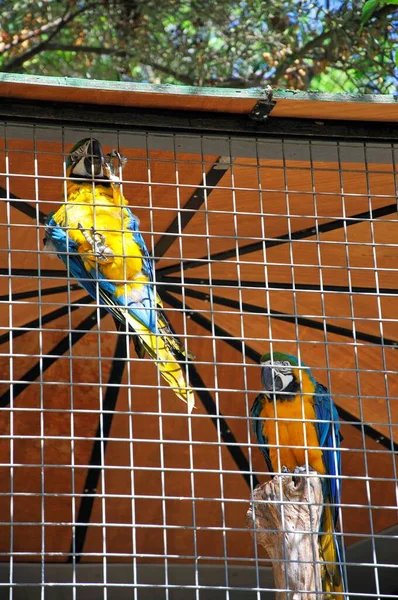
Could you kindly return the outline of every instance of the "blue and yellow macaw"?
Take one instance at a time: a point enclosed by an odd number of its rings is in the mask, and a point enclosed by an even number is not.
[[[323,493],[325,506],[322,514],[319,541],[322,564],[321,571],[323,588],[326,600],[345,600],[344,591],[344,580],[341,563],[339,542],[335,534],[338,517],[338,506],[340,502],[340,483],[338,477],[341,473],[340,443],[341,439],[337,410],[328,390],[314,379],[309,368],[294,356],[275,351],[261,356],[261,377],[264,393],[258,395],[251,409],[253,420],[253,429],[270,472],[281,472],[284,467],[293,472],[296,467],[310,467],[320,474],[332,476],[323,478]]]
[[[115,151],[105,157],[100,143],[96,139],[87,138],[78,142],[70,152],[66,163],[67,186],[67,200],[56,212],[49,215],[46,224],[46,249],[57,253],[71,274],[90,295],[101,304],[129,330],[135,332],[134,340],[137,353],[141,358],[147,352],[155,362],[161,374],[180,399],[187,403],[190,413],[194,405],[194,393],[186,382],[182,368],[176,358],[187,357],[185,350],[173,333],[162,309],[162,303],[154,288],[154,274],[153,263],[139,229],[139,221],[127,206],[127,202],[120,190],[120,179],[115,173],[114,158],[119,159],[119,167],[123,167],[125,159]]]

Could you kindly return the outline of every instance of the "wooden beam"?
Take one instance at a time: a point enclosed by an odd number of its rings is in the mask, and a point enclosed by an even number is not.
[[[169,85],[101,81],[60,77],[50,77],[0,73],[0,98],[27,99],[33,101],[48,100],[54,102],[67,102],[99,105],[166,110],[213,112],[221,112],[233,114],[248,114],[259,100],[264,99],[263,90],[247,90]],[[331,119],[394,122],[398,122],[398,101],[393,95],[368,95],[341,93],[336,94],[276,89],[272,98],[277,101],[270,118],[279,117],[317,119]]]

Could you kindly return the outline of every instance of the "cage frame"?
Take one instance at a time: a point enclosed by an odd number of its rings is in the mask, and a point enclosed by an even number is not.
[[[308,118],[289,116],[271,116],[262,124],[254,123],[248,118],[248,114],[239,114],[189,110],[180,111],[176,108],[166,108],[119,106],[116,111],[114,106],[99,105],[88,103],[51,102],[40,99],[34,101],[17,97],[12,99],[3,98],[0,107],[0,120],[20,124],[63,126],[84,124],[88,128],[142,130],[160,133],[219,134],[250,138],[268,137],[292,139],[300,139],[368,142],[392,144],[398,139],[398,108],[394,99],[389,97],[384,102],[356,99],[346,99],[348,104],[354,103],[366,108],[366,115],[371,118],[371,108],[387,105],[389,119],[393,118],[396,111],[396,120],[381,121],[328,119],[323,117]],[[396,452],[398,444],[382,435],[369,425],[363,424],[347,411],[341,411],[341,416],[383,446]],[[294,114],[294,101],[317,105],[314,109],[325,112],[325,106],[332,100],[326,95],[313,97],[306,95],[305,99],[298,97],[289,98],[290,109]],[[203,392],[201,398],[221,425],[221,436],[226,444],[235,442],[228,432],[227,426],[222,424],[222,418],[214,412],[214,403],[209,392]],[[84,503],[83,511],[78,518],[78,522],[87,522],[88,506],[92,499],[91,492],[97,487],[94,481],[87,486],[88,503]],[[92,455],[93,473],[99,477],[100,465],[98,461],[99,454],[105,451],[100,441]],[[144,88],[151,94],[159,94],[156,86],[139,86],[131,84],[132,95],[143,93]],[[117,348],[112,366],[117,379],[120,363],[120,344]],[[239,96],[248,99],[253,105],[263,98],[261,94],[247,93]],[[217,171],[213,169],[206,175],[209,188],[217,183]],[[191,207],[196,208],[200,200],[200,187],[190,195]],[[201,387],[200,375],[195,368],[190,368],[192,383]],[[112,419],[109,412],[102,423],[102,432],[110,429]],[[110,412],[116,399],[114,390],[106,400]],[[8,76],[2,80],[10,84],[21,83],[17,76]],[[79,556],[84,543],[84,534],[81,541],[72,553]],[[259,354],[247,348],[247,355],[258,361]],[[195,89],[185,93],[200,98],[202,94]],[[200,323],[209,329],[209,320],[202,317]],[[116,90],[122,94],[124,86],[115,84]],[[223,97],[225,90],[218,90],[215,97]],[[178,309],[181,304],[174,299],[171,305]],[[250,476],[249,486],[256,482],[256,477]],[[385,212],[375,210],[373,214],[385,216]],[[286,92],[280,92],[280,100],[286,99]],[[242,471],[247,471],[248,466],[242,462]],[[0,198],[7,198],[2,188]],[[23,206],[17,201],[15,205],[20,210]],[[165,298],[171,299],[166,289]],[[278,106],[278,92],[275,96]],[[344,99],[339,98],[339,102],[344,103]],[[99,88],[95,83],[93,90]],[[170,90],[161,92],[167,94]]]

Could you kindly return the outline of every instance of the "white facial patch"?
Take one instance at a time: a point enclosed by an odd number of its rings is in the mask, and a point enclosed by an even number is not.
[[[291,382],[292,382],[294,378],[293,374],[288,374],[278,373],[277,371],[277,375],[282,381],[282,391],[286,389]]]
[[[89,176],[92,177],[92,173],[88,173],[85,166],[85,157],[82,157],[78,163],[74,166],[72,171],[72,175],[79,175],[85,177]],[[103,171],[101,166],[101,170],[100,173],[95,177],[103,177]]]
[[[73,174],[78,175],[85,176],[87,175],[84,163],[85,158],[83,156],[74,166],[72,172]]]
[[[282,382],[282,386],[281,391],[285,390],[294,379],[294,376],[292,371],[292,367],[289,361],[275,361],[269,360],[261,363],[261,367],[270,367],[274,374],[275,378],[279,378]]]

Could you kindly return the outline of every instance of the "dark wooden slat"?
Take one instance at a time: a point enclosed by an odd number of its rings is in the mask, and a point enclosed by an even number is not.
[[[36,208],[12,193],[7,194],[7,190],[0,186],[0,199],[7,200],[9,201],[11,206],[24,214],[29,217],[36,222],[39,216],[39,223],[45,225],[46,215],[40,211],[36,211]]]
[[[229,287],[252,288],[284,290],[306,291],[335,292],[352,294],[379,295],[398,295],[398,288],[379,288],[364,286],[358,286],[324,285],[305,283],[304,284],[287,282],[268,282],[248,280],[244,280],[220,279],[215,278],[211,280],[205,278],[183,277],[185,278],[166,276],[156,282],[166,286],[170,283],[170,290],[174,285],[179,288],[183,283],[187,286],[195,285],[212,286],[214,290],[217,286],[222,287]]]
[[[202,205],[205,200],[215,188],[230,166],[221,162],[222,157],[219,157],[216,163],[206,174],[205,178],[201,181],[200,185],[190,197],[179,214],[168,227],[165,232],[155,245],[154,253],[156,263],[167,251],[176,240],[196,214],[196,212]]]
[[[92,329],[97,324],[97,312],[96,310],[85,319],[72,331],[69,337],[69,333],[56,344],[42,359],[37,361],[30,369],[21,376],[20,380],[13,385],[13,401],[36,379],[49,368],[58,360],[59,356],[64,354],[70,347],[74,345]],[[9,405],[11,398],[11,393],[8,389],[0,398],[0,407],[4,407]],[[101,309],[101,319],[109,313],[103,309]]]
[[[40,269],[40,272],[38,269],[22,268],[12,268],[11,270],[5,267],[0,268],[0,275],[13,277],[24,276],[37,279],[38,277],[47,278],[53,277],[54,278],[61,278],[63,279],[67,277],[67,271],[59,269]]]
[[[85,482],[83,488],[82,497],[77,518],[76,527],[71,544],[70,552],[67,563],[80,562],[84,548],[88,528],[90,523],[92,511],[98,488],[99,479],[101,474],[102,458],[105,454],[114,415],[114,410],[116,406],[120,390],[119,386],[122,380],[127,356],[126,350],[126,346],[128,339],[125,334],[120,334],[117,339],[109,380],[112,385],[107,388],[103,403],[103,411],[100,416]]]
[[[9,341],[11,335],[12,339],[15,339],[30,332],[32,329],[36,329],[41,326],[50,323],[63,316],[78,309],[81,304],[90,304],[92,301],[92,297],[87,295],[78,300],[74,301],[71,305],[66,305],[54,310],[39,318],[29,321],[18,328],[14,328],[9,332],[5,333],[0,336],[0,345]]]
[[[71,284],[70,286],[66,285],[62,286],[55,286],[51,288],[40,289],[40,296],[45,296],[54,295],[70,291],[82,290],[81,286],[77,284]],[[39,297],[39,290],[29,290],[29,291],[13,293],[11,297],[11,301],[25,300],[31,298]],[[0,296],[0,301],[6,302],[9,301],[9,294],[4,295]]]
[[[241,256],[261,250],[264,248],[272,248],[287,243],[307,238],[313,236],[318,232],[320,234],[326,233],[357,224],[363,221],[372,220],[398,212],[397,211],[397,204],[395,203],[374,210],[350,215],[346,218],[339,218],[329,222],[320,225],[316,228],[313,226],[293,232],[284,234],[275,238],[266,238],[260,241],[240,246],[239,249],[239,256]],[[204,256],[198,259],[187,260],[177,264],[162,268],[157,270],[157,275],[160,277],[180,271],[181,269],[186,270],[202,266],[207,262],[214,261],[222,261],[231,258],[237,258],[237,250],[235,247],[228,250],[217,252],[209,256]]]
[[[354,339],[353,329],[338,326],[308,318],[297,315],[291,315],[267,308],[244,302],[241,303],[235,300],[214,295],[212,297],[214,303],[233,308],[237,310],[242,310],[248,313],[267,314],[272,318],[276,318],[282,321],[300,325],[306,327],[317,330],[335,334]],[[398,341],[370,334],[356,330],[355,333],[355,339],[374,344],[394,347],[398,346]],[[184,292],[186,296],[204,300],[208,300],[208,294],[199,291],[186,288]],[[175,293],[182,293],[178,288],[171,290]]]

